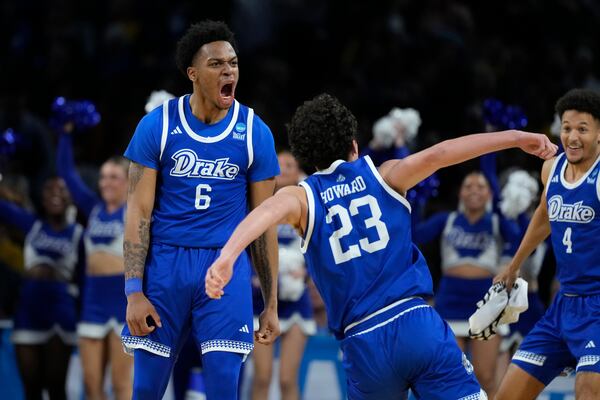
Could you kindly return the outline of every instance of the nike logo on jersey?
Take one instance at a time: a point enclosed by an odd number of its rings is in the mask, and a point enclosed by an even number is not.
[[[175,126],[177,127],[171,131],[170,134],[173,135],[177,134],[181,134],[183,133],[179,126]]]
[[[246,333],[250,333],[247,324],[246,324],[240,328],[239,331],[240,332]]]
[[[587,349],[590,348],[594,348],[596,347],[594,342],[591,340],[586,344],[585,348]]]
[[[176,152],[171,158],[175,161],[175,165],[170,172],[170,176],[181,177],[206,178],[214,179],[233,180],[239,172],[240,168],[238,165],[229,163],[229,158],[224,158],[213,160],[208,160],[200,159],[194,151],[190,149],[183,149]]]
[[[588,206],[583,205],[583,201],[580,201],[574,204],[568,204],[563,202],[562,196],[558,195],[553,195],[548,202],[548,213],[550,221],[581,223],[589,223],[595,218],[595,212],[593,208]]]

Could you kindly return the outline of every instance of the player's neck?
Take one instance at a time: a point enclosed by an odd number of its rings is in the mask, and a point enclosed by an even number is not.
[[[207,99],[204,98],[195,91],[189,98],[192,114],[201,121],[206,124],[214,124],[220,121],[227,116],[229,109],[221,109],[217,107],[211,102]]]
[[[47,223],[51,226],[54,231],[60,231],[65,228],[66,224],[66,216],[64,215],[56,215],[54,216],[48,216],[47,219]]]
[[[589,170],[596,161],[600,155],[600,153],[592,157],[587,160],[582,161],[578,163],[573,163],[569,162],[565,171],[565,179],[570,182],[575,182],[588,172]]]

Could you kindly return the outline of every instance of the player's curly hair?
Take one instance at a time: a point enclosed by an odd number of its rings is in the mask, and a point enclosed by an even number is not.
[[[572,89],[559,99],[556,104],[555,110],[561,119],[565,111],[572,110],[587,113],[593,116],[596,121],[600,122],[600,95],[597,91],[586,89]]]
[[[228,41],[237,53],[237,48],[233,32],[229,28],[223,21],[203,20],[201,22],[191,25],[182,38],[178,41],[176,51],[176,60],[177,66],[184,76],[187,76],[187,68],[192,65],[195,56],[203,45],[209,43],[217,41]]]
[[[332,162],[339,159],[346,160],[352,148],[352,140],[356,138],[357,130],[357,121],[353,114],[334,97],[328,94],[321,94],[306,102],[297,108],[288,127],[289,133],[289,141],[292,153],[301,163],[315,167],[319,169],[324,169],[330,166]]]

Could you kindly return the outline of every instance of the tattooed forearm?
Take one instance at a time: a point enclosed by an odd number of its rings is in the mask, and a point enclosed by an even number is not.
[[[125,273],[125,279],[134,278],[143,278],[145,263],[149,244],[150,234],[150,223],[148,219],[141,219],[138,226],[138,232],[140,240],[140,243],[134,243],[129,240],[125,240],[123,246],[124,251]]]
[[[268,256],[266,240],[265,234],[263,234],[251,244],[251,254],[254,266],[260,282],[264,300],[266,303],[271,296],[272,288],[272,279]]]
[[[128,193],[130,194],[134,192],[143,175],[145,166],[136,163],[132,161],[130,164],[128,177],[129,181],[128,186]]]

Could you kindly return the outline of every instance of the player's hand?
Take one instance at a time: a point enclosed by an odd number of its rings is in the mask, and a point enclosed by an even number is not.
[[[513,287],[514,284],[518,277],[519,270],[510,267],[512,266],[509,264],[497,275],[493,278],[493,283],[503,283],[509,293]]]
[[[520,131],[516,131],[519,145],[522,150],[528,153],[539,157],[545,160],[552,158],[556,153],[558,149],[558,146],[552,143],[546,135]]]
[[[259,330],[254,332],[255,340],[256,341],[261,344],[268,345],[272,344],[275,340],[280,334],[279,322],[276,309],[267,308],[260,314],[259,319]]]
[[[229,258],[223,256],[219,256],[208,269],[205,278],[205,291],[208,296],[213,299],[220,299],[224,292],[224,288],[231,279],[233,271],[233,261]]]
[[[147,335],[155,330],[157,325],[160,329],[162,327],[161,320],[154,307],[142,292],[131,293],[127,298],[126,320],[130,333],[135,336],[143,336]]]

